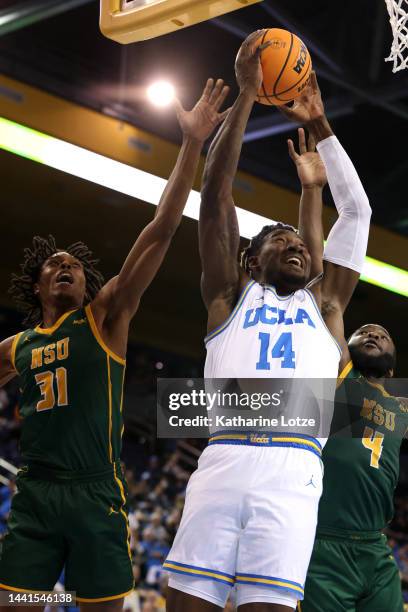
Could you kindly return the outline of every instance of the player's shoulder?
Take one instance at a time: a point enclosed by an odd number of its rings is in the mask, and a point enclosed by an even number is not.
[[[23,332],[20,332],[5,339],[0,342],[0,363],[3,365],[0,369],[0,387],[16,375],[15,360],[16,347]]]
[[[9,337],[8,337],[0,342],[0,354],[3,358],[7,357],[8,353],[11,353],[12,347],[17,343],[21,336],[21,335],[25,332],[21,331]]]

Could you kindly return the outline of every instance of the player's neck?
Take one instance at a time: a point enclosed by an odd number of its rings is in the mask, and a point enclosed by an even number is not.
[[[290,295],[294,293],[296,290],[296,288],[292,286],[289,286],[284,283],[280,282],[272,282],[265,280],[263,281],[259,281],[261,285],[266,286],[273,287],[277,295],[281,297],[285,297]]]
[[[367,372],[362,372],[362,373],[368,382],[374,384],[384,386],[385,382],[385,377],[376,377],[373,373]]]
[[[48,304],[43,306],[42,319],[41,327],[46,329],[52,327],[62,316],[68,312],[78,309],[80,305],[72,303],[67,303],[63,304]]]

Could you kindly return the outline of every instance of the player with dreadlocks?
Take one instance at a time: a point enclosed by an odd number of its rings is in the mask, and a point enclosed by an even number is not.
[[[9,522],[0,557],[0,588],[12,592],[52,591],[65,565],[65,585],[67,590],[76,591],[81,606],[92,606],[97,609],[122,610],[124,596],[133,586],[126,508],[126,486],[120,467],[122,423],[122,394],[129,323],[136,312],[142,295],[155,277],[182,217],[183,210],[193,183],[204,141],[226,115],[218,112],[228,92],[222,81],[209,79],[199,101],[191,111],[186,111],[176,102],[177,117],[183,134],[183,142],[176,165],[168,181],[154,218],[138,237],[118,275],[104,284],[91,251],[80,241],[67,248],[60,248],[51,235],[48,239],[34,237],[32,249],[26,248],[21,274],[13,277],[11,291],[25,315],[28,329],[0,343],[0,386],[19,375],[22,389],[20,412],[23,419],[21,450],[24,465],[17,478],[18,492],[13,499]]]
[[[294,378],[307,380],[298,382],[296,389],[308,390],[309,379],[325,379],[326,398],[332,403],[341,354],[340,348],[322,320],[320,290],[323,261],[303,240],[304,226],[299,232],[284,224],[265,226],[242,255],[242,267],[238,265],[239,231],[232,193],[245,127],[262,81],[257,31],[243,43],[236,60],[236,72],[240,93],[209,151],[204,174],[199,225],[200,251],[203,271],[202,294],[208,313],[207,356],[204,375],[208,386],[226,389],[233,385],[259,391],[288,388]],[[169,582],[168,612],[207,612],[224,607],[231,586],[237,584],[237,603],[239,612],[282,612],[294,609],[301,599],[315,535],[319,499],[322,492],[321,452],[328,432],[326,402],[321,402],[319,416],[326,426],[311,435],[278,427],[268,431],[229,430],[221,425],[212,434],[189,485],[181,524],[164,567],[173,573]],[[360,266],[367,244],[370,214],[368,201],[351,161],[331,131],[318,133],[324,166],[319,157],[305,160],[300,209],[306,211],[320,201],[327,171],[329,178],[341,176],[343,192],[333,191],[340,214],[328,239],[325,258],[335,259],[339,268]],[[323,107],[315,104],[307,121],[308,128],[316,128],[325,122]],[[305,401],[304,393],[288,394],[280,408],[292,416],[297,397]],[[315,79],[314,75],[301,98],[295,105],[304,104],[314,93]],[[356,283],[355,277],[347,286],[348,300]]]
[[[37,236],[33,238],[33,249],[26,248],[24,252],[24,261],[21,267],[22,275],[13,274],[9,291],[20,311],[26,314],[23,324],[27,327],[35,327],[43,321],[43,308],[37,288],[35,287],[43,264],[50,258],[62,251],[57,248],[54,236],[50,235],[47,240]],[[63,250],[81,264],[85,279],[85,289],[84,302],[89,303],[94,299],[103,285],[103,275],[94,267],[99,261],[93,258],[92,253],[83,242],[77,242]]]

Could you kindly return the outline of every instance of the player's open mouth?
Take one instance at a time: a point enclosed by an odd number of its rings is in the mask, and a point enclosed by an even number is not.
[[[73,284],[73,278],[71,274],[66,272],[59,274],[56,280],[56,282],[58,285],[65,284]]]
[[[297,256],[290,256],[286,261],[286,262],[302,269],[303,267],[303,262],[301,258]]]
[[[370,339],[365,342],[364,343],[364,347],[372,348],[376,348],[379,349],[379,347],[375,341]]]

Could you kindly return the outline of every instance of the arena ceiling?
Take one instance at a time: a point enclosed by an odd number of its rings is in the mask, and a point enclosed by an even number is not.
[[[237,49],[245,35],[260,27],[284,27],[293,30],[305,40],[311,53],[333,126],[355,162],[371,201],[374,223],[408,237],[408,209],[405,191],[405,178],[408,168],[405,146],[408,139],[408,73],[392,74],[391,66],[383,61],[389,50],[391,35],[384,0],[344,0],[340,3],[315,0],[305,3],[294,0],[264,0],[260,4],[152,41],[123,46],[103,38],[98,28],[99,4],[98,0],[69,0],[19,1],[3,0],[0,4],[0,73],[89,108],[117,117],[172,142],[179,142],[178,126],[171,112],[155,110],[145,102],[144,89],[153,79],[165,77],[173,81],[184,104],[192,105],[208,76],[221,77],[231,86],[230,103],[236,94],[233,65]],[[9,273],[14,270],[33,233],[54,232],[61,244],[80,238],[88,241],[102,260],[102,267],[108,276],[117,271],[134,237],[152,215],[151,205],[136,205],[127,197],[4,152],[0,155],[3,209],[0,280],[2,288],[6,286]],[[198,356],[202,355],[202,343],[205,315],[199,295],[199,269],[195,222],[185,219],[157,281],[149,291],[133,331],[135,339]],[[240,167],[252,174],[298,192],[297,178],[286,151],[286,138],[293,135],[293,130],[274,109],[256,105],[247,130]],[[407,302],[404,298],[361,282],[347,318],[348,331],[368,320],[381,322],[397,336],[405,372],[408,364],[408,329],[403,324]],[[408,253],[401,251],[399,265],[408,269]],[[126,224],[117,224],[118,215],[126,215]],[[1,303],[9,305],[7,298],[1,295]]]
[[[257,28],[282,27],[296,31],[308,45],[334,127],[355,161],[373,205],[375,222],[408,236],[408,210],[406,192],[408,121],[408,72],[392,75],[391,66],[383,61],[391,45],[391,32],[384,0],[345,0],[341,2],[284,0],[268,0],[222,17],[154,40],[123,46],[104,38],[98,29],[99,0],[3,0],[0,4],[0,71],[79,103],[122,117],[147,130],[174,141],[178,141],[178,128],[170,112],[158,113],[147,104],[143,95],[144,87],[158,76],[173,80],[185,105],[193,104],[208,76],[221,77],[232,86],[230,102],[236,93],[233,66],[237,49],[244,36]],[[241,166],[252,173],[297,190],[297,180],[286,151],[285,139],[293,131],[275,110],[257,104],[247,130]]]

